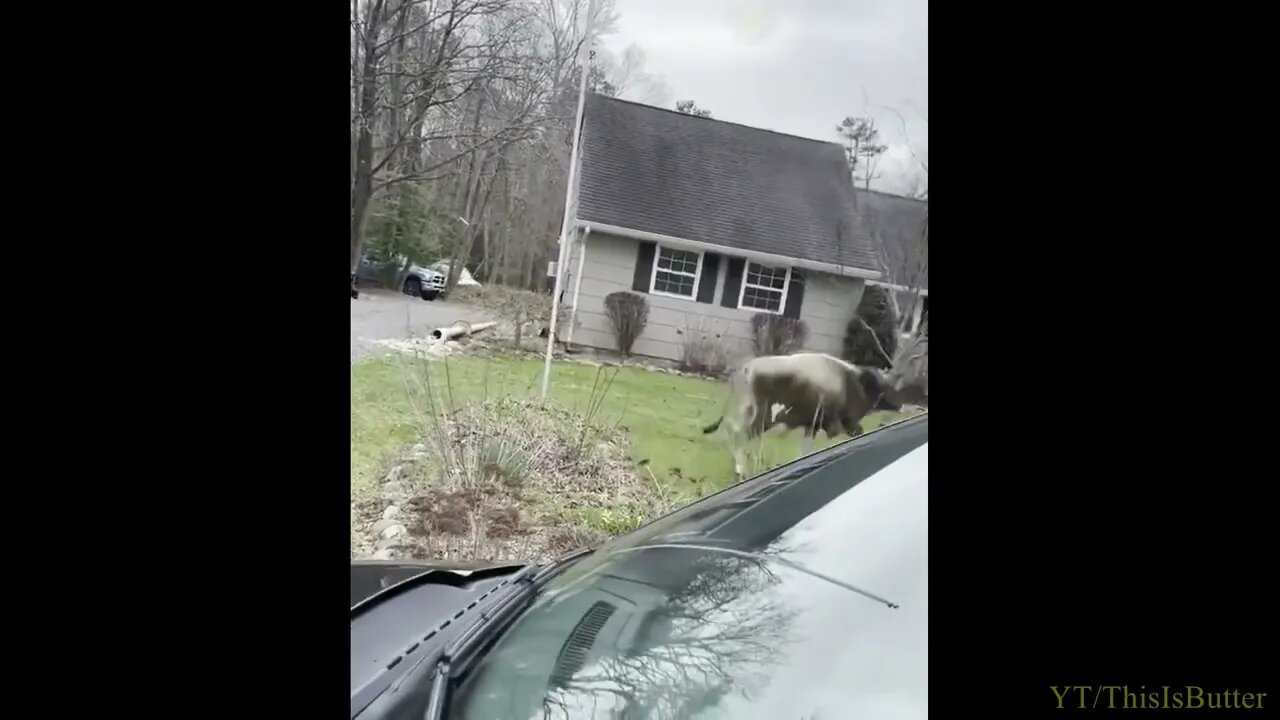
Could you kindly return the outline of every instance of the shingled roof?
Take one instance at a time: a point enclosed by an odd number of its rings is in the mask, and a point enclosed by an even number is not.
[[[927,203],[921,200],[880,192],[859,189],[855,191],[859,207],[878,247],[882,248],[889,273],[884,279],[928,290],[928,273],[923,234],[927,212]]]
[[[857,212],[850,175],[841,145],[700,117],[589,93],[585,102],[577,219],[748,251],[767,253],[875,272],[880,270],[868,228]]]

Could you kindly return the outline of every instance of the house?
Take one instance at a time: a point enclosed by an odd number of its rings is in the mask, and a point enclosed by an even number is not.
[[[867,282],[885,286],[893,290],[899,315],[907,317],[902,329],[912,333],[928,317],[928,261],[926,235],[927,217],[927,201],[872,190],[856,189],[855,194],[858,208],[872,235],[873,243],[880,255],[883,278]]]
[[[604,297],[619,290],[642,294],[650,305],[647,325],[631,351],[641,355],[679,361],[685,342],[704,334],[722,341],[729,356],[748,354],[752,346],[751,318],[761,312],[802,319],[808,327],[804,349],[839,354],[848,325],[867,281],[883,279],[867,222],[859,215],[843,148],[836,143],[813,140],[591,94],[585,100],[580,149],[580,175],[574,202],[563,298],[571,321],[564,337],[579,345],[617,350],[613,327],[605,312]]]

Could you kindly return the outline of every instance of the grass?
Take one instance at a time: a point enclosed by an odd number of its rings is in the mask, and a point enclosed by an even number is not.
[[[675,504],[686,503],[733,482],[732,458],[719,434],[705,435],[700,431],[722,413],[728,392],[727,383],[626,367],[602,373],[596,366],[559,361],[552,368],[551,400],[585,412],[591,403],[599,403],[592,416],[599,422],[619,424],[630,437],[632,458],[642,476],[647,477]],[[414,394],[418,392],[410,378],[418,359],[388,355],[352,365],[352,492],[359,497],[370,491],[390,460],[409,446],[423,440],[424,422],[415,409]],[[435,386],[451,388],[453,405],[505,395],[536,398],[540,390],[543,363],[533,358],[463,356],[431,362],[430,370]],[[780,435],[775,429],[761,446],[759,470],[789,462],[798,456],[800,431]],[[877,413],[863,421],[866,430],[898,419],[896,413]],[[629,518],[599,518],[601,526],[628,522]],[[814,450],[834,443],[818,436]],[[612,376],[612,383],[607,389],[600,386]]]

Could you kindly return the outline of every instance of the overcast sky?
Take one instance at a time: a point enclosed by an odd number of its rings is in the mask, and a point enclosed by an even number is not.
[[[927,161],[928,101],[927,0],[705,0],[616,0],[617,31],[601,39],[605,48],[617,57],[632,43],[644,51],[644,70],[666,86],[650,93],[643,87],[628,88],[623,97],[673,107],[676,100],[691,99],[720,119],[822,140],[838,140],[833,129],[844,116],[869,115],[876,120],[883,144],[891,146],[880,165],[881,178],[871,187],[893,192],[901,190],[918,167],[907,146]],[[906,125],[891,111],[878,106],[895,107],[905,119]]]

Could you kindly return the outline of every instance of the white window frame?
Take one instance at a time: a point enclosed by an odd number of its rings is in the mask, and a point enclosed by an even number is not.
[[[649,289],[650,294],[680,299],[695,302],[697,298],[704,264],[704,253],[699,250],[675,246],[656,244],[655,252],[652,265]],[[654,289],[660,255],[664,247],[673,251],[692,253],[697,254],[697,264],[695,270],[692,294],[688,296]],[[677,275],[686,273],[677,271]]]
[[[740,284],[738,303],[738,308],[744,310],[782,315],[785,311],[789,287],[794,268],[787,266],[784,281],[784,285],[781,291],[781,297],[779,309],[775,311],[762,308],[744,306],[743,301],[748,284],[749,266],[755,264],[773,270],[780,269],[784,266],[763,263],[745,259]],[[754,288],[776,292],[777,288],[759,285],[750,285]]]

